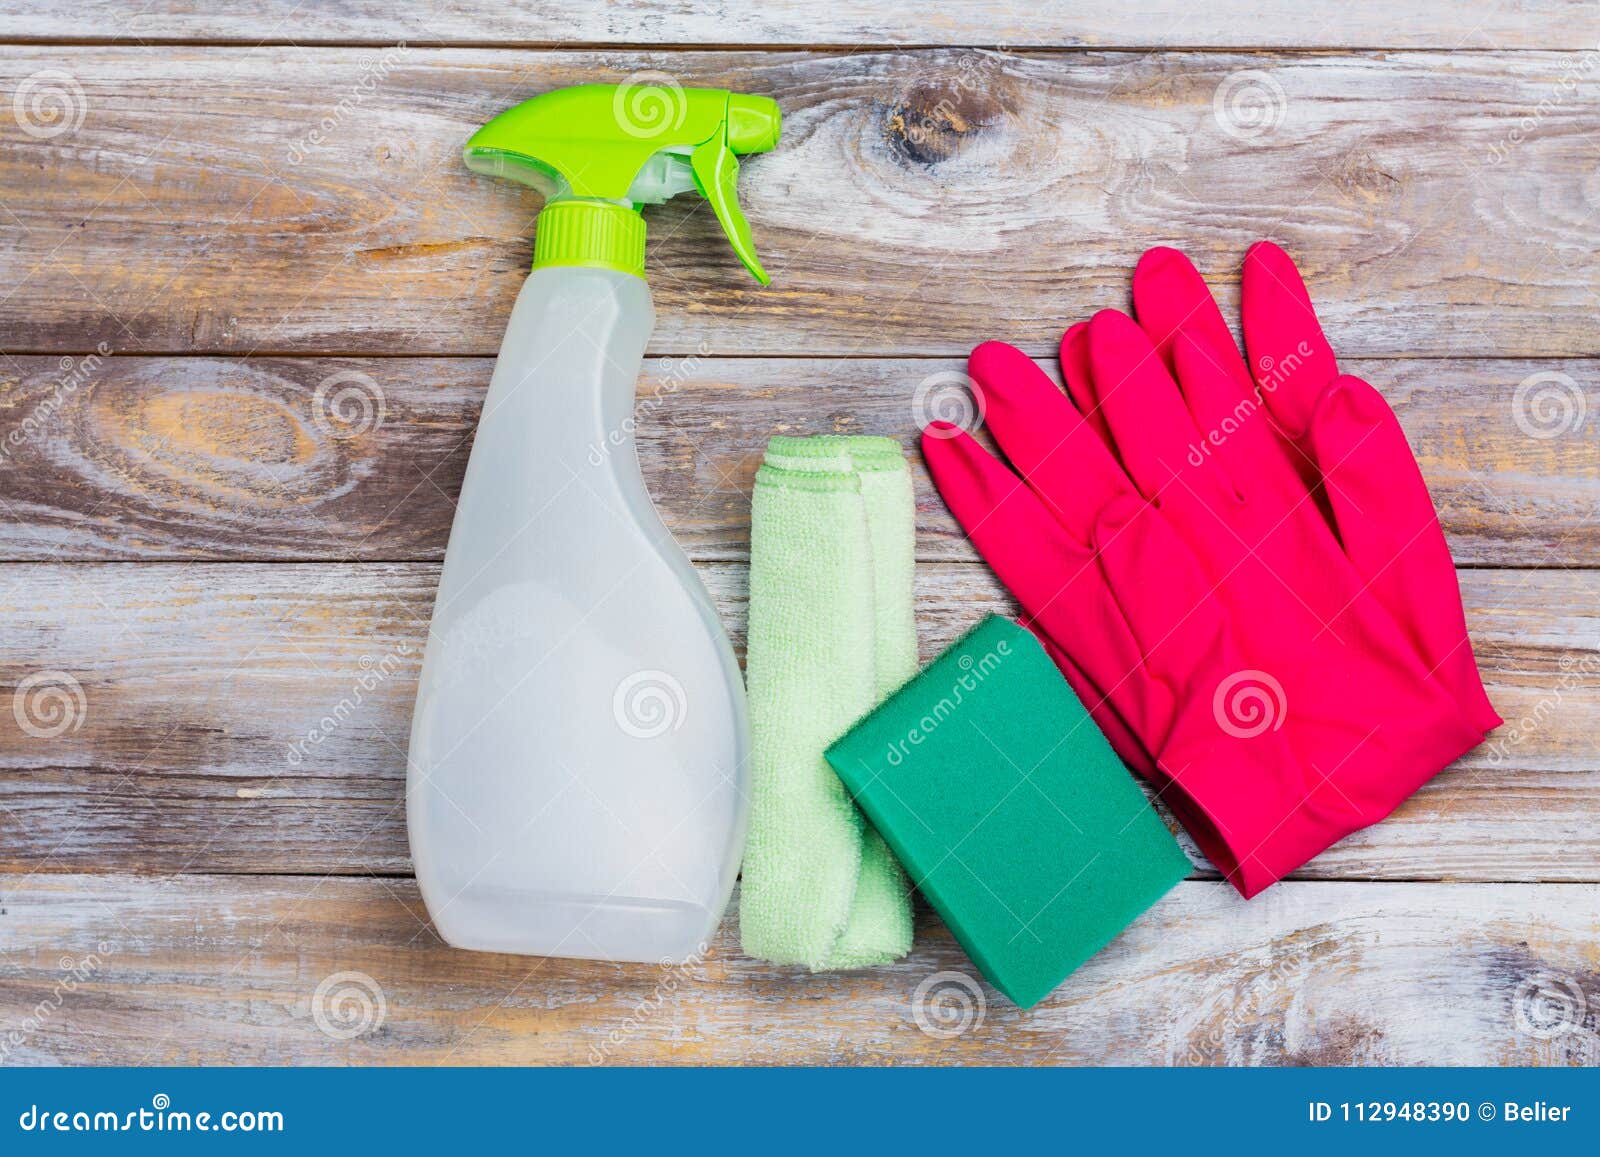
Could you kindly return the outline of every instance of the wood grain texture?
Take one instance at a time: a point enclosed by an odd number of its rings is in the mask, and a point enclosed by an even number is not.
[[[19,357],[0,363],[0,558],[19,560],[165,559],[410,561],[442,558],[492,358],[247,359],[110,357],[64,363],[54,357]],[[700,560],[739,560],[747,555],[749,494],[765,442],[774,433],[872,432],[901,436],[911,454],[918,488],[921,557],[930,560],[976,559],[929,482],[913,443],[918,425],[967,399],[963,359],[791,359],[690,357],[651,359],[639,386],[638,444],[645,475],[663,516],[684,547]],[[1469,360],[1352,361],[1345,368],[1377,383],[1396,408],[1428,479],[1456,558],[1463,565],[1567,566],[1600,565],[1600,460],[1594,455],[1593,421],[1539,427],[1525,382],[1600,418],[1600,362]]]
[[[1518,4],[1470,10],[1418,0],[1351,0],[1320,16],[1289,0],[1215,0],[1201,8],[1174,0],[1158,0],[1135,7],[1087,5],[1056,0],[1020,7],[1009,0],[975,0],[948,6],[862,0],[728,0],[715,4],[688,4],[662,0],[598,3],[588,0],[461,0],[423,5],[420,11],[373,0],[341,0],[307,5],[290,0],[265,0],[246,6],[199,6],[179,0],[155,0],[132,10],[114,0],[89,0],[68,6],[48,0],[12,0],[0,16],[0,39],[30,41],[59,39],[112,41],[171,40],[204,42],[483,43],[505,46],[550,44],[817,45],[899,44],[903,45],[1130,46],[1521,48],[1591,48],[1600,37],[1600,19],[1592,6],[1572,0],[1519,0]]]
[[[367,0],[216,6],[15,0],[0,15],[0,329],[0,1016],[0,1063],[1600,1064],[1600,572],[1600,568],[1597,361],[1600,8],[1555,0],[1467,9],[1401,0],[1356,0],[1321,13],[1276,0],[1130,6],[863,3],[448,0],[418,10]],[[919,986],[958,1001],[973,967],[926,909],[909,960],[859,974],[809,976],[742,958],[732,917],[702,959],[680,970],[458,953],[438,943],[409,875],[402,792],[410,712],[440,557],[492,357],[527,266],[536,196],[463,171],[461,141],[502,108],[561,84],[663,77],[774,94],[786,112],[783,147],[746,165],[742,192],[775,287],[747,282],[704,207],[686,199],[647,212],[659,327],[641,390],[639,449],[650,487],[742,647],[749,481],[771,433],[912,433],[977,340],[1004,337],[1048,357],[1063,324],[1125,300],[1133,260],[1151,243],[1187,248],[1235,314],[1237,265],[1250,240],[1275,237],[1301,260],[1335,347],[1396,404],[1460,562],[1461,578],[1480,663],[1506,726],[1399,809],[1248,905],[1202,867],[1029,1015],[982,987],[982,1017],[952,1037],[918,1028]],[[919,467],[919,619],[925,658],[1006,597],[958,534]],[[359,1033],[341,1032],[364,995],[381,1011]],[[1551,1030],[1541,992],[1575,1011]]]
[[[535,195],[465,171],[458,150],[473,129],[509,105],[555,86],[649,73],[775,94],[787,115],[783,147],[746,165],[742,196],[775,285],[763,291],[742,274],[707,209],[690,197],[650,211],[650,268],[660,314],[655,353],[962,354],[982,338],[1009,338],[1045,354],[1065,321],[1126,300],[1131,263],[1148,244],[1179,243],[1226,289],[1249,242],[1272,236],[1300,257],[1324,318],[1346,356],[1579,356],[1600,353],[1593,234],[1600,189],[1592,161],[1600,106],[1586,98],[1594,53],[1482,52],[1316,56],[1175,52],[1024,55],[952,50],[839,53],[499,52],[466,49],[116,48],[57,49],[14,47],[0,61],[0,91],[27,90],[26,109],[61,92],[62,107],[0,122],[0,266],[13,290],[0,303],[0,330],[10,351],[86,352],[103,341],[119,352],[493,354],[527,265]]]
[[[0,638],[0,706],[12,705],[0,728],[0,869],[300,873],[408,873],[403,791],[410,712],[438,567],[427,564],[29,565],[0,568],[6,631]],[[1489,742],[1437,778],[1386,822],[1343,842],[1302,870],[1310,878],[1600,881],[1600,742],[1592,723],[1600,709],[1600,571],[1465,571],[1465,598],[1489,692],[1509,723]],[[930,658],[986,612],[1014,610],[984,567],[930,563],[919,575],[918,612],[924,658]],[[701,568],[739,647],[743,645],[744,566],[718,563]],[[41,672],[57,672],[82,688],[56,693],[24,681]]]
[[[701,960],[678,968],[536,959],[451,951],[435,940],[410,880],[57,876],[0,876],[6,966],[0,970],[0,1024],[18,1027],[10,1063],[761,1064],[1600,1064],[1595,1004],[1600,991],[1600,889],[1592,885],[1282,884],[1248,904],[1217,881],[1182,883],[1032,1011],[1023,1014],[988,987],[966,1022],[932,1019],[976,987],[973,967],[935,919],[920,913],[917,948],[899,964],[855,973],[811,975],[741,957],[732,917]],[[1551,994],[1582,993],[1585,1005],[1552,1035],[1533,994],[1540,987]],[[918,1008],[932,1025],[967,1031],[943,1037],[919,1029]]]

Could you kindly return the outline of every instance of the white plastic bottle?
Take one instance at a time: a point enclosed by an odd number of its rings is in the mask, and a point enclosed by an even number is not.
[[[633,202],[583,194],[622,178],[568,157],[586,116],[624,107],[606,86],[549,93],[496,118],[467,147],[472,167],[525,179],[532,172],[555,197],[539,218],[534,267],[515,304],[482,412],[440,580],[413,723],[407,787],[411,849],[422,894],[439,934],[457,948],[656,963],[683,960],[701,951],[717,929],[736,877],[745,834],[747,729],[741,675],[710,597],[657,515],[640,472],[633,443],[635,383],[655,316],[642,274],[644,227]],[[697,90],[660,90],[709,109],[686,129],[665,127],[666,145],[618,128],[635,150],[609,167],[630,170],[623,192],[671,195],[706,140],[728,146],[729,102],[763,100]],[[755,105],[771,119],[765,148],[777,139],[777,110]],[[602,150],[611,129],[588,123]]]

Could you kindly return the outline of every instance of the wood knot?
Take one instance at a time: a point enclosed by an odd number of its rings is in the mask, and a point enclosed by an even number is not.
[[[968,141],[1000,119],[1002,110],[998,102],[985,90],[965,79],[948,85],[918,84],[907,90],[889,107],[885,122],[885,135],[893,152],[908,162],[928,166],[936,165],[957,155]]]

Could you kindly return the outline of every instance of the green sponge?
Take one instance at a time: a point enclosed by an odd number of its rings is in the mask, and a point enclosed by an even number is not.
[[[985,977],[1020,1007],[1032,1007],[1189,872],[1190,863],[1035,638],[1011,621],[990,615],[828,749],[826,758]]]

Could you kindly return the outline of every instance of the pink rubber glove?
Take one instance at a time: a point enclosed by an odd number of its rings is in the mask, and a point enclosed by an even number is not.
[[[1480,729],[1486,732],[1502,723],[1486,697],[1468,636],[1456,572],[1423,477],[1392,408],[1370,384],[1339,372],[1297,268],[1281,247],[1261,241],[1246,254],[1242,287],[1242,328],[1255,372],[1253,379],[1203,279],[1184,255],[1168,247],[1148,250],[1135,270],[1133,292],[1137,319],[1181,384],[1197,427],[1219,433],[1203,448],[1229,477],[1253,478],[1278,469],[1277,460],[1288,459],[1307,484],[1323,483],[1322,501],[1348,558],[1410,639],[1434,678],[1441,679]],[[1072,328],[1061,343],[1069,390],[1081,406],[1093,392],[1082,372],[1085,325]],[[1263,402],[1271,417],[1265,421],[1247,421]]]
[[[1162,334],[1184,386],[1182,393],[1146,333],[1124,315],[1106,311],[1066,339],[1067,377],[1087,419],[1022,353],[995,342],[978,347],[970,363],[993,432],[1021,479],[956,430],[937,424],[924,434],[924,453],[950,508],[1058,655],[1068,679],[1134,764],[1143,768],[1209,857],[1249,897],[1350,832],[1380,819],[1442,767],[1479,741],[1494,712],[1474,716],[1439,626],[1404,622],[1378,596],[1375,536],[1341,542],[1261,409],[1238,410],[1251,391],[1220,362],[1220,347],[1201,347],[1176,324]],[[1387,477],[1363,477],[1361,494],[1388,494],[1417,472],[1408,451],[1403,465],[1372,455],[1361,460]],[[1322,447],[1321,424],[1354,420],[1339,406],[1322,403],[1302,435]],[[1146,325],[1173,299],[1146,283]],[[1353,498],[1341,508],[1347,522],[1360,507]],[[1266,343],[1278,334],[1258,326]]]

